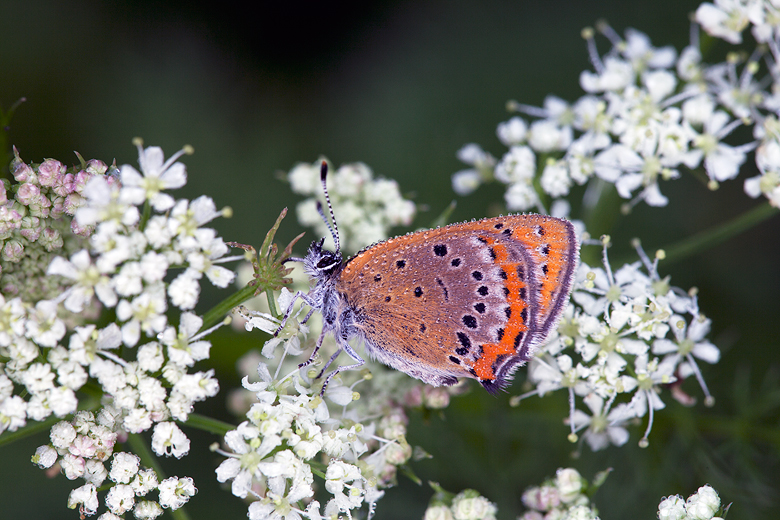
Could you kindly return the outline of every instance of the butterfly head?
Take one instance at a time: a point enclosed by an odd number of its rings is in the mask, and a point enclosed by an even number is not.
[[[342,264],[343,259],[340,251],[331,251],[323,248],[324,239],[321,239],[311,244],[303,261],[304,266],[304,270],[308,276],[318,279],[326,277],[334,273]]]
[[[328,192],[326,182],[328,168],[326,162],[322,160],[321,167],[321,181],[330,216],[330,222],[325,214],[321,203],[317,201],[317,210],[331,233],[335,246],[335,251],[331,251],[323,248],[325,238],[312,242],[303,261],[305,273],[309,276],[316,279],[321,279],[326,278],[334,274],[342,266],[343,260],[340,248],[340,241],[336,222]]]

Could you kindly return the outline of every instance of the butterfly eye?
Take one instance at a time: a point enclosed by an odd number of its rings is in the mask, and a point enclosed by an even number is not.
[[[317,264],[318,269],[326,270],[338,263],[338,260],[335,253],[328,251],[324,251],[320,259]]]

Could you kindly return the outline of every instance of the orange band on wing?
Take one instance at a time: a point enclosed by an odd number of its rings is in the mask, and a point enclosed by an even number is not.
[[[507,276],[505,283],[508,290],[507,301],[511,310],[510,317],[505,326],[504,335],[499,343],[486,343],[482,345],[482,356],[474,362],[472,366],[479,380],[495,380],[495,370],[493,366],[500,356],[511,356],[516,354],[515,345],[515,339],[519,333],[524,333],[528,331],[528,327],[524,322],[522,318],[523,311],[527,309],[527,302],[520,297],[520,290],[527,285],[520,278],[517,271],[518,263],[511,262],[506,246],[498,242],[489,236],[479,236],[491,246],[496,257],[494,262],[503,269]]]

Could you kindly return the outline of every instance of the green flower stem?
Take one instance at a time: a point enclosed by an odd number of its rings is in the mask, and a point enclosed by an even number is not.
[[[144,205],[140,223],[139,224],[139,230],[144,231],[146,225],[148,221],[151,216],[151,211],[152,209],[150,201],[147,199]]]
[[[29,437],[45,430],[49,430],[54,424],[67,419],[54,416],[51,416],[43,421],[29,421],[28,424],[14,432],[3,432],[0,436],[0,447],[18,440]],[[81,388],[87,393],[88,397],[80,401],[79,410],[95,411],[100,405],[100,399],[102,392],[97,395],[88,391],[87,386]]]
[[[276,307],[276,302],[274,292],[271,288],[265,290],[267,301],[269,307],[269,311],[272,316],[279,317],[280,315]]]
[[[48,430],[55,424],[63,419],[53,416],[41,422],[30,422],[24,427],[12,432],[4,432],[0,437],[0,447],[16,441],[36,434],[42,431]]]
[[[157,457],[152,454],[145,439],[139,434],[128,434],[127,442],[134,454],[138,455],[143,465],[152,469],[155,471],[160,481],[167,477],[158,463]]]
[[[235,425],[205,416],[199,414],[191,413],[186,422],[186,426],[222,436],[223,436],[230,431],[236,429]]]
[[[127,442],[135,454],[138,455],[143,465],[154,470],[158,477],[159,482],[165,479],[166,475],[158,463],[158,458],[150,451],[146,441],[140,434],[128,434],[128,438]],[[178,520],[191,520],[184,507],[182,507],[174,511],[170,511],[171,515]]]
[[[255,296],[265,292],[269,302],[269,306],[273,315],[277,315],[273,294],[273,290],[278,290],[286,284],[291,283],[291,279],[285,277],[293,270],[284,266],[284,260],[290,256],[293,245],[302,237],[303,233],[293,239],[279,256],[277,245],[272,242],[276,232],[287,212],[287,208],[284,208],[267,234],[258,254],[251,246],[235,243],[227,243],[230,245],[241,248],[256,258],[253,262],[254,274],[254,281],[227,298],[203,315],[203,325],[201,330],[207,329],[214,325],[235,307]]]
[[[254,297],[257,292],[258,288],[254,286],[247,285],[222,301],[203,315],[203,325],[201,330],[204,330],[214,325],[226,315],[235,307]]]
[[[766,202],[731,220],[664,248],[665,256],[664,265],[668,265],[705,250],[723,242],[733,237],[773,216],[777,215],[780,211]]]
[[[326,472],[328,467],[328,465],[318,461],[312,459],[308,461],[310,467],[313,474],[323,479],[323,480],[327,480],[326,476]]]

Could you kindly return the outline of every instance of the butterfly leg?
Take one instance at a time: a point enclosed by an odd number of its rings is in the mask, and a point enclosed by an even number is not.
[[[308,360],[298,365],[298,368],[301,369],[306,367],[313,363],[322,344],[327,330],[323,330],[320,335],[315,345],[313,352]]]
[[[331,363],[339,353],[343,350],[357,362],[351,365],[340,366],[328,375],[323,384],[320,394],[322,396],[330,381],[334,376],[343,371],[356,369],[364,365],[365,361],[356,353],[346,341],[339,342],[341,348],[333,355],[328,363],[318,377],[320,377],[324,371]]]
[[[319,379],[329,367],[338,356],[341,353],[342,349],[338,349],[331,357],[317,376],[316,378]]]
[[[298,299],[302,299],[305,303],[311,307],[311,309],[301,323],[304,324],[309,320],[315,310],[314,303],[308,296],[307,294],[299,290],[293,297],[285,312],[279,327],[273,332],[273,337],[276,337],[286,324],[293,311],[294,305]]]

